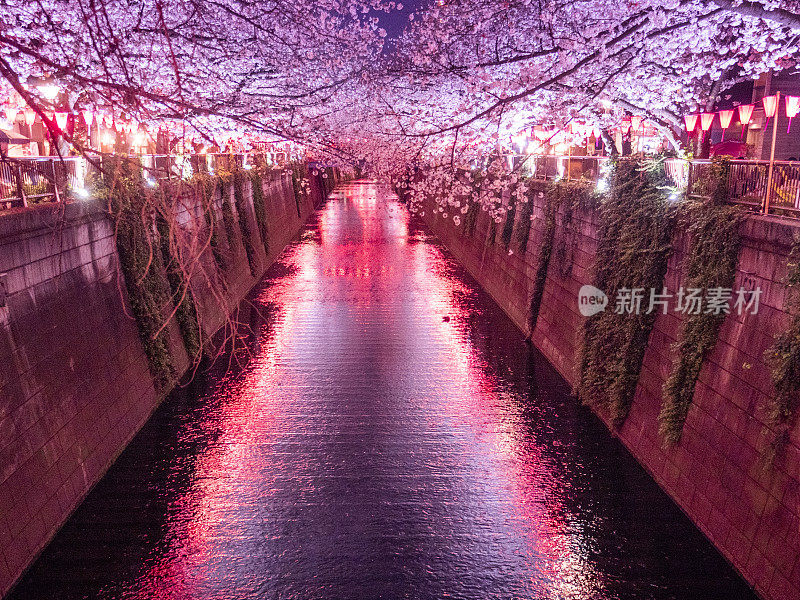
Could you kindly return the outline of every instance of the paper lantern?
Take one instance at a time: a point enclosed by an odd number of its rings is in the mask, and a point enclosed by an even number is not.
[[[754,108],[754,104],[750,104],[746,105],[741,105],[738,107],[739,115],[739,119],[742,125],[742,132],[741,136],[743,142],[746,126],[751,122],[752,115]]]
[[[785,103],[786,113],[789,120],[787,130],[787,134],[790,132],[792,120],[800,111],[800,96],[785,96]]]
[[[59,129],[62,131],[65,131],[67,124],[69,113],[65,112],[55,112],[54,117]]]
[[[634,132],[639,130],[643,120],[643,116],[632,116],[631,119],[631,126]]]
[[[34,125],[33,124],[37,115],[37,114],[33,109],[28,108],[23,111],[25,117],[25,121],[28,126]]]
[[[734,110],[730,109],[731,110],[722,110],[719,112],[720,124],[723,130],[722,137],[722,141],[724,141],[725,133],[731,122],[734,114]]]
[[[695,129],[698,121],[699,115],[695,114],[684,115],[684,119],[687,132],[691,134]]]
[[[84,110],[80,112],[86,124],[87,128],[91,128],[95,118],[94,112],[88,110]]]
[[[709,131],[712,126],[715,114],[713,113],[701,113],[701,128],[703,132]]]
[[[20,110],[16,108],[6,107],[4,110],[6,117],[11,123],[13,125]]]
[[[771,96],[766,96],[762,99],[765,113],[767,120],[765,124],[764,128],[765,132],[769,124],[769,120],[776,114],[778,103],[778,95],[773,95]]]
[[[773,95],[769,96],[765,96],[762,101],[764,106],[765,114],[767,118],[771,118],[775,115],[777,107],[777,95]]]

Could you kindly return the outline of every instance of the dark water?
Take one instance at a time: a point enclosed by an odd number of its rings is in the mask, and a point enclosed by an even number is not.
[[[246,338],[252,359],[243,348],[233,356],[243,365],[225,373],[222,366],[163,404],[16,589],[13,599],[106,598],[155,599],[347,598],[726,599],[753,598],[744,583],[593,416],[569,397],[566,385],[497,308],[402,208],[371,185],[353,185],[331,199],[271,270],[239,317],[254,332]]]

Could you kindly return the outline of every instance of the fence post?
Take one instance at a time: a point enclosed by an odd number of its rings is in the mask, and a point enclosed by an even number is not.
[[[17,193],[22,203],[23,208],[28,206],[27,199],[24,190],[22,175],[22,168],[20,164],[17,164],[14,170],[15,176],[16,174]]]
[[[774,168],[774,161],[776,141],[776,135],[778,123],[778,119],[780,104],[780,90],[776,94],[776,107],[773,123],[770,159],[769,164],[767,184],[767,189],[765,195],[763,207],[763,214],[769,214],[769,210],[771,195],[772,184]]]
[[[688,164],[687,182],[686,193],[687,198],[691,197],[692,193],[693,179],[694,165],[694,161],[689,161]]]

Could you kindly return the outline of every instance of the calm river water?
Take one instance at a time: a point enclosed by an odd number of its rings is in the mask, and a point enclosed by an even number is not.
[[[251,331],[229,370],[224,360],[189,387],[173,394],[158,410],[16,588],[13,599],[373,599],[754,599],[740,578],[592,414],[570,397],[565,383],[446,252],[403,207],[372,184],[355,183],[335,193],[273,267],[242,309],[241,320]]]

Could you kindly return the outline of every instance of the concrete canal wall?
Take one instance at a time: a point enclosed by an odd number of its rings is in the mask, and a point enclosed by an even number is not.
[[[4,595],[99,479],[147,419],[168,390],[157,391],[131,310],[114,237],[114,224],[100,205],[89,202],[33,207],[20,212],[0,214],[0,596]],[[322,197],[321,179],[312,177],[311,195],[297,203],[289,174],[264,177],[264,198],[269,234],[269,256],[261,243],[256,245],[256,273],[253,277],[241,243],[233,252],[225,274],[224,298],[214,297],[200,279],[193,286],[204,331],[213,332],[226,321],[220,304],[235,307],[300,228]],[[168,326],[170,351],[178,374],[186,372],[190,364],[178,328],[172,320]],[[260,235],[254,212],[252,190],[248,181],[244,199],[251,230]],[[208,249],[203,257],[204,276],[221,277]],[[225,231],[218,205],[219,231]]]
[[[662,401],[662,389],[675,357],[673,347],[681,327],[681,315],[672,310],[657,317],[649,342],[631,411],[616,435],[762,597],[777,600],[800,597],[800,427],[794,427],[787,447],[772,467],[764,469],[762,456],[774,436],[766,424],[764,406],[774,391],[764,353],[789,322],[784,306],[788,254],[800,228],[795,223],[753,215],[741,225],[742,243],[735,289],[759,287],[763,290],[758,314],[728,315],[721,330],[715,349],[704,363],[679,446],[666,449],[659,438],[657,418]],[[540,312],[531,340],[573,387],[579,382],[579,361],[585,319],[578,310],[578,289],[593,282],[593,263],[598,243],[599,216],[593,209],[576,210],[565,223],[563,208],[558,215]],[[432,230],[523,331],[529,332],[529,308],[539,256],[545,234],[544,198],[534,201],[532,226],[526,248],[519,247],[520,210],[508,248],[501,239],[502,223],[493,232],[488,212],[480,212],[472,233],[433,214],[429,205],[425,217]],[[683,285],[683,263],[688,239],[677,239],[664,284],[673,292]]]

